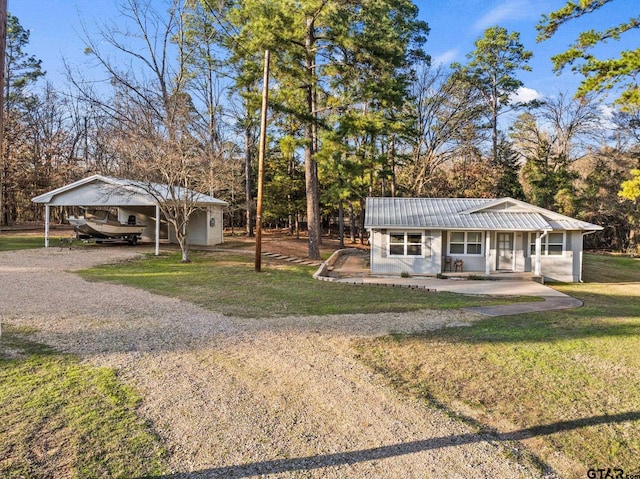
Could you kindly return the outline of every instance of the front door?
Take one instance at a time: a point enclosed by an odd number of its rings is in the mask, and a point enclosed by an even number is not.
[[[513,233],[498,233],[497,268],[499,270],[506,270],[513,271]]]

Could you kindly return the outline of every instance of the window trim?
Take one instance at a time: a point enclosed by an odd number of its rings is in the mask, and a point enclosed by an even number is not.
[[[549,231],[548,234],[541,238],[541,256],[561,257],[565,255],[566,249],[566,231]],[[536,252],[535,248],[537,233],[532,231],[529,235],[529,244],[530,246],[529,251],[531,257],[536,257]],[[550,234],[562,234],[562,242],[548,242]],[[559,253],[553,254],[549,254],[549,245],[556,246],[560,245],[562,249]]]
[[[430,256],[430,245],[427,245],[427,237],[424,231],[403,231],[387,231],[387,255],[390,257],[400,258],[405,257],[422,258]],[[408,247],[420,245],[420,254],[415,255],[411,254],[407,254]],[[392,245],[403,245],[403,254],[392,253],[391,250]],[[403,235],[403,243],[392,243],[391,237],[395,235],[396,236]],[[420,242],[409,242],[408,237],[412,235],[420,235]],[[425,251],[429,251],[429,255],[425,255]]]
[[[485,231],[468,231],[452,230],[448,232],[448,237],[447,248],[448,256],[466,256],[479,257],[484,255],[484,239]],[[456,252],[452,252],[451,248],[452,244],[459,245],[463,245],[463,253]],[[469,253],[469,245],[480,245],[480,253]],[[452,236],[457,233],[463,234],[463,241],[452,242]],[[479,241],[469,241],[469,234],[479,234]]]

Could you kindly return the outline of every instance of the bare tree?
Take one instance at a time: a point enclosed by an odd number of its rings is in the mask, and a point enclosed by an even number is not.
[[[514,124],[511,133],[515,148],[525,160],[523,171],[524,189],[529,201],[546,208],[555,209],[569,215],[575,215],[576,193],[575,179],[579,176],[570,167],[571,163],[584,156],[588,151],[587,147],[596,133],[602,130],[600,120],[601,114],[596,103],[589,98],[572,99],[564,94],[557,97],[545,99],[539,108],[522,114]]]
[[[201,118],[187,90],[189,75],[188,66],[194,58],[194,46],[185,40],[184,19],[181,0],[167,0],[162,10],[149,0],[123,0],[120,7],[124,28],[113,25],[103,26],[97,39],[86,34],[87,51],[108,74],[114,93],[106,102],[87,82],[71,79],[86,98],[97,108],[109,116],[116,133],[112,139],[112,146],[122,158],[128,159],[130,175],[156,197],[166,219],[174,228],[182,253],[182,261],[188,261],[187,225],[191,216],[198,208],[197,189],[206,189],[210,173],[207,163],[215,157],[214,126],[208,121],[206,138],[202,137]],[[168,186],[159,188],[158,183]]]
[[[444,165],[461,156],[460,149],[461,144],[466,142],[465,131],[476,122],[482,111],[479,94],[456,76],[442,68],[431,69],[423,68],[413,85],[413,95],[415,99],[415,114],[418,132],[413,148],[411,166],[409,170],[410,190],[414,195],[431,194],[442,185],[437,184],[441,178],[437,171]]]

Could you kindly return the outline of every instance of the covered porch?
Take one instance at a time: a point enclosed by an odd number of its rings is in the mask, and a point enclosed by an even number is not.
[[[443,231],[442,266],[441,274],[448,276],[462,274],[479,275],[493,279],[522,275],[523,277],[544,278],[549,281],[570,282],[581,282],[583,236],[592,232],[543,229],[545,230],[486,230],[482,232],[464,233],[465,242],[461,240],[463,232]]]

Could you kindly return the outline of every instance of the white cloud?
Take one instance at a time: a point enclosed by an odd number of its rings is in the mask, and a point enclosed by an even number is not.
[[[532,101],[538,99],[542,98],[542,96],[539,92],[534,89],[529,88],[525,87],[521,87],[514,93],[516,94],[511,95],[510,100],[513,103],[524,103]]]
[[[507,0],[496,7],[474,23],[473,28],[476,31],[483,31],[492,26],[498,25],[509,20],[517,20],[527,18],[532,15],[533,11],[530,0]],[[535,15],[538,16],[537,12]]]
[[[431,61],[431,65],[435,67],[440,66],[449,66],[453,62],[454,62],[458,55],[460,49],[452,49],[438,55],[432,57]]]
[[[615,130],[619,127],[613,121],[613,117],[616,110],[609,105],[603,104],[599,104],[598,108],[602,114],[600,118],[600,125],[605,128],[612,129],[610,130]]]
[[[606,104],[600,104],[598,107],[599,109],[602,113],[604,118],[607,119],[611,119],[615,113],[616,109]]]

